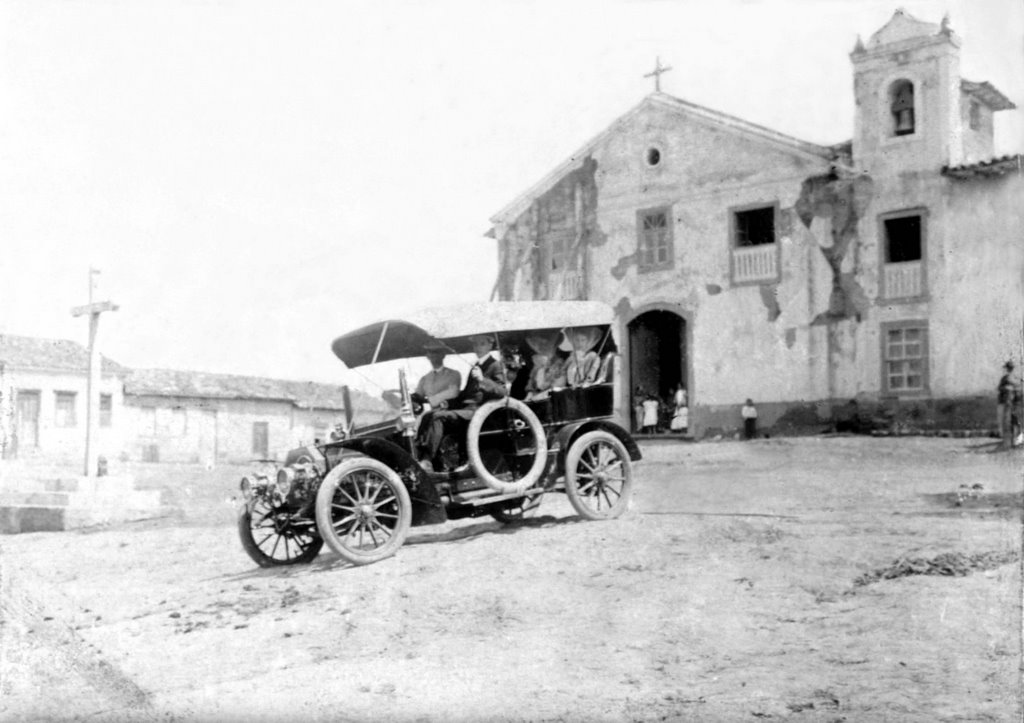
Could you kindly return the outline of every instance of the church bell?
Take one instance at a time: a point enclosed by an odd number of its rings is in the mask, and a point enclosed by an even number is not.
[[[895,130],[896,135],[906,135],[914,132],[914,114],[912,108],[904,108],[896,111],[895,116],[896,123]]]

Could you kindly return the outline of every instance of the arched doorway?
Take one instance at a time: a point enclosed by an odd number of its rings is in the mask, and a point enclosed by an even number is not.
[[[634,408],[641,395],[654,394],[661,400],[670,400],[677,384],[682,383],[689,393],[689,386],[686,319],[674,312],[662,309],[656,309],[639,314],[628,324],[630,377],[629,382],[630,408]],[[637,423],[634,417],[633,426]]]

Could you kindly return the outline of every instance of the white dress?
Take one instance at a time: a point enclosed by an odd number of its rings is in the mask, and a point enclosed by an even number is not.
[[[648,427],[658,426],[658,413],[659,403],[655,400],[645,400],[642,404],[644,413],[643,420],[643,426]]]

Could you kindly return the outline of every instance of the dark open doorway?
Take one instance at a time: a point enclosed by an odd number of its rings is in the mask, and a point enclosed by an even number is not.
[[[678,314],[664,310],[653,310],[638,316],[628,324],[630,367],[629,390],[631,394],[631,407],[642,401],[641,395],[654,394],[663,402],[671,400],[677,384],[682,383],[685,389],[688,385],[686,336],[686,320]]]

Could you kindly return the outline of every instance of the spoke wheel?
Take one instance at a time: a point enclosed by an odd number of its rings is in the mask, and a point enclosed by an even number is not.
[[[252,560],[262,567],[272,567],[308,563],[316,557],[323,545],[323,541],[318,534],[314,523],[311,519],[293,517],[287,510],[274,507],[266,500],[258,499],[242,507],[238,520],[238,529],[243,548]]]
[[[524,402],[511,398],[504,398],[485,403],[476,410],[467,430],[467,454],[475,475],[490,488],[503,493],[523,492],[536,484],[541,478],[547,465],[548,450],[544,427],[534,412]],[[495,465],[488,465],[482,450],[483,444],[496,446],[502,455],[508,455],[510,461],[501,466],[505,471],[499,472]],[[484,425],[492,415],[505,415],[501,425]],[[520,460],[530,460],[530,468],[520,473]]]
[[[512,524],[534,516],[542,501],[543,493],[538,493],[511,500],[502,507],[491,510],[489,514],[496,520],[504,524]]]
[[[580,516],[592,520],[612,519],[621,515],[628,506],[632,490],[632,467],[628,452],[623,444],[611,433],[599,430],[586,433],[573,442],[566,455],[565,468],[565,487],[570,503]]]
[[[316,501],[316,522],[321,535],[330,548],[352,564],[361,565],[378,561],[394,554],[404,542],[410,527],[412,512],[411,500],[403,482],[391,468],[375,459],[358,457],[341,462],[325,478],[321,484]]]

